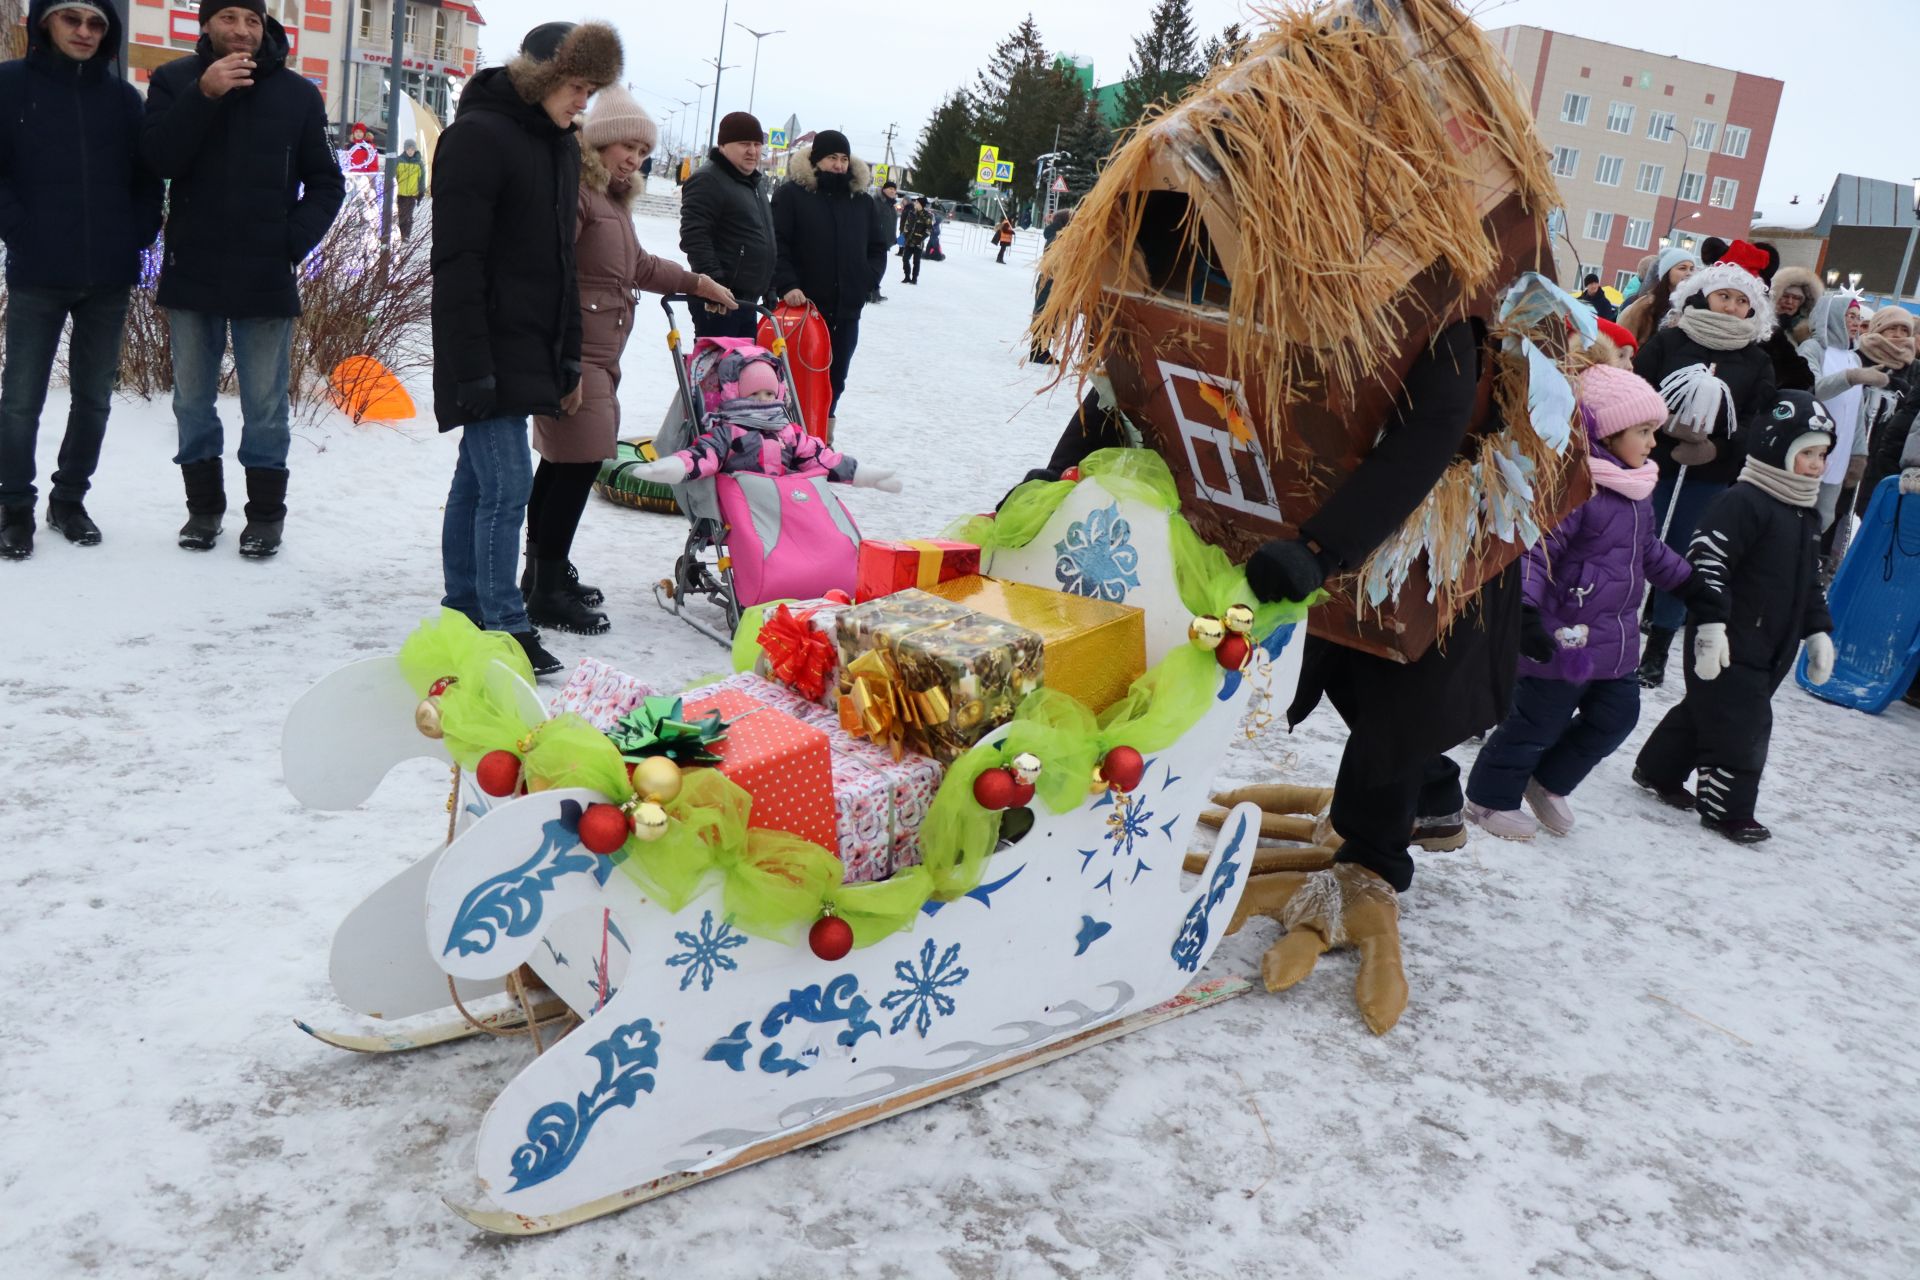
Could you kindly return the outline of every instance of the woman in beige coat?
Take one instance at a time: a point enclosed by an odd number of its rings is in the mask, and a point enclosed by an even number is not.
[[[636,292],[696,294],[731,311],[737,303],[729,290],[710,279],[643,250],[633,224],[632,201],[641,181],[637,172],[657,144],[657,125],[629,94],[612,85],[595,96],[581,133],[582,163],[577,212],[576,261],[583,326],[581,382],[559,417],[535,417],[532,442],[540,456],[528,505],[527,568],[521,586],[534,624],[581,634],[603,633],[609,625],[606,615],[594,608],[604,597],[599,590],[581,584],[569,560],[570,546],[602,462],[615,456],[620,418],[618,395],[621,357],[634,323]]]

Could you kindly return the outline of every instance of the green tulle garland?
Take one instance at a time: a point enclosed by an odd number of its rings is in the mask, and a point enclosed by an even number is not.
[[[457,764],[470,770],[491,750],[511,750],[530,731],[511,683],[515,675],[532,686],[535,676],[523,649],[511,635],[483,630],[458,611],[443,608],[437,618],[423,621],[404,642],[397,657],[402,673],[415,692],[424,699],[439,680],[453,678],[439,696],[443,744]]]

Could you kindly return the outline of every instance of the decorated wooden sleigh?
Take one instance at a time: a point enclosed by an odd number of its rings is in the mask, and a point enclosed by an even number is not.
[[[860,945],[772,927],[736,894],[735,866],[716,870],[675,903],[640,871],[648,847],[626,840],[611,857],[591,851],[615,788],[544,784],[539,736],[553,724],[539,694],[502,660],[461,676],[523,719],[523,790],[457,768],[448,841],[375,892],[340,925],[330,966],[337,996],[353,1010],[384,1019],[430,1014],[460,1000],[464,1016],[392,1037],[303,1029],[339,1047],[388,1051],[540,1022],[566,1011],[579,1022],[509,1081],[484,1117],[475,1150],[477,1194],[453,1208],[489,1231],[542,1232],[598,1216],[1003,1076],[1246,990],[1244,980],[1200,975],[1234,913],[1260,837],[1260,812],[1246,803],[1228,812],[1197,876],[1182,869],[1211,788],[1253,699],[1285,701],[1298,672],[1292,612],[1248,605],[1243,578],[1216,553],[1197,580],[1194,541],[1167,476],[1149,492],[1120,450],[1107,474],[1049,489],[1037,535],[983,533],[984,567],[994,578],[1115,601],[1144,610],[1148,672],[1129,693],[1142,716],[1112,731],[1160,737],[1123,772],[1127,747],[1102,736],[1078,760],[1071,787],[1030,782],[1050,761],[1010,749],[1053,740],[1019,717],[984,736],[951,765],[935,805],[970,803],[1004,772],[1025,813],[966,810],[962,826],[990,828],[982,857],[944,860],[930,842],[922,863],[871,885],[825,889],[823,925],[837,907]],[[321,680],[290,712],[282,755],[290,790],[312,808],[351,809],[402,759],[450,755],[448,741],[415,728],[422,681],[395,657],[358,661]],[[428,687],[424,728],[453,730],[455,690],[443,679]],[[520,1002],[484,1014],[467,1007],[511,985]],[[1184,710],[1166,704],[1174,690],[1204,690]],[[630,816],[664,795],[623,797]]]

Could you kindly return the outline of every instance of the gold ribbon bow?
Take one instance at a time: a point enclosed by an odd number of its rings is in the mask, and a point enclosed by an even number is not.
[[[887,747],[897,761],[903,754],[907,734],[947,722],[951,709],[945,691],[937,687],[921,692],[908,688],[893,652],[876,648],[855,659],[846,669],[849,692],[839,698],[840,725],[847,732]]]

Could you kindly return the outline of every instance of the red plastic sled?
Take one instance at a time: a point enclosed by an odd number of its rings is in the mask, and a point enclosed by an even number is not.
[[[794,390],[800,407],[803,426],[809,434],[823,442],[829,442],[828,419],[832,398],[830,373],[832,360],[831,341],[823,317],[812,303],[797,307],[780,304],[771,318],[763,316],[758,325],[757,343],[777,353],[776,340],[784,341],[795,385]]]

